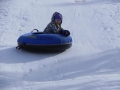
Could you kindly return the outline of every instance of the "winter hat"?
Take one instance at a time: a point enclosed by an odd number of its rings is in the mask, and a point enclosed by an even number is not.
[[[62,15],[58,13],[54,16],[54,20],[56,20],[57,19],[62,21]]]
[[[59,12],[54,12],[51,18],[51,21],[54,22],[56,18],[57,19],[60,19],[62,21],[63,17],[62,16]],[[62,23],[63,22],[61,22],[61,23]]]

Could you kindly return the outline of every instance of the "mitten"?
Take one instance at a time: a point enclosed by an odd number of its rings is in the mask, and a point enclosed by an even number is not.
[[[61,30],[60,33],[61,34],[65,36],[69,36],[70,34],[71,33],[67,30]]]

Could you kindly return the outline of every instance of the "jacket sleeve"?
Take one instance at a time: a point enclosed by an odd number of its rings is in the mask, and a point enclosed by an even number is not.
[[[55,24],[51,22],[51,23],[48,24],[44,31],[44,33],[51,33],[58,34],[60,30],[57,30],[56,25]]]

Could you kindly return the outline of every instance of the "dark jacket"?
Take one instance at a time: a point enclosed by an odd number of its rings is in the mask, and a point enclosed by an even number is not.
[[[63,20],[61,20],[61,24],[59,25],[60,27],[57,26],[55,22],[55,17],[57,14],[61,15],[61,17],[62,19],[62,15],[60,13],[56,12],[52,15],[51,21],[44,30],[44,33],[53,33],[57,34],[61,32],[60,31],[64,29],[61,28],[62,21]]]

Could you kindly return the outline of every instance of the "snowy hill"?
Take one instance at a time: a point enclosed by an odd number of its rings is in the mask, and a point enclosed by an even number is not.
[[[0,29],[1,27],[0,34],[0,90],[120,90],[120,0],[88,0],[76,2],[73,0],[14,0],[0,0]],[[23,34],[31,31],[35,28],[40,29],[38,30],[43,31],[46,26],[50,21],[52,14],[56,11],[60,12],[63,16],[63,20],[62,27],[70,31],[73,39],[73,44],[71,48],[63,52],[30,52],[22,50],[16,50],[17,42],[18,37]]]

